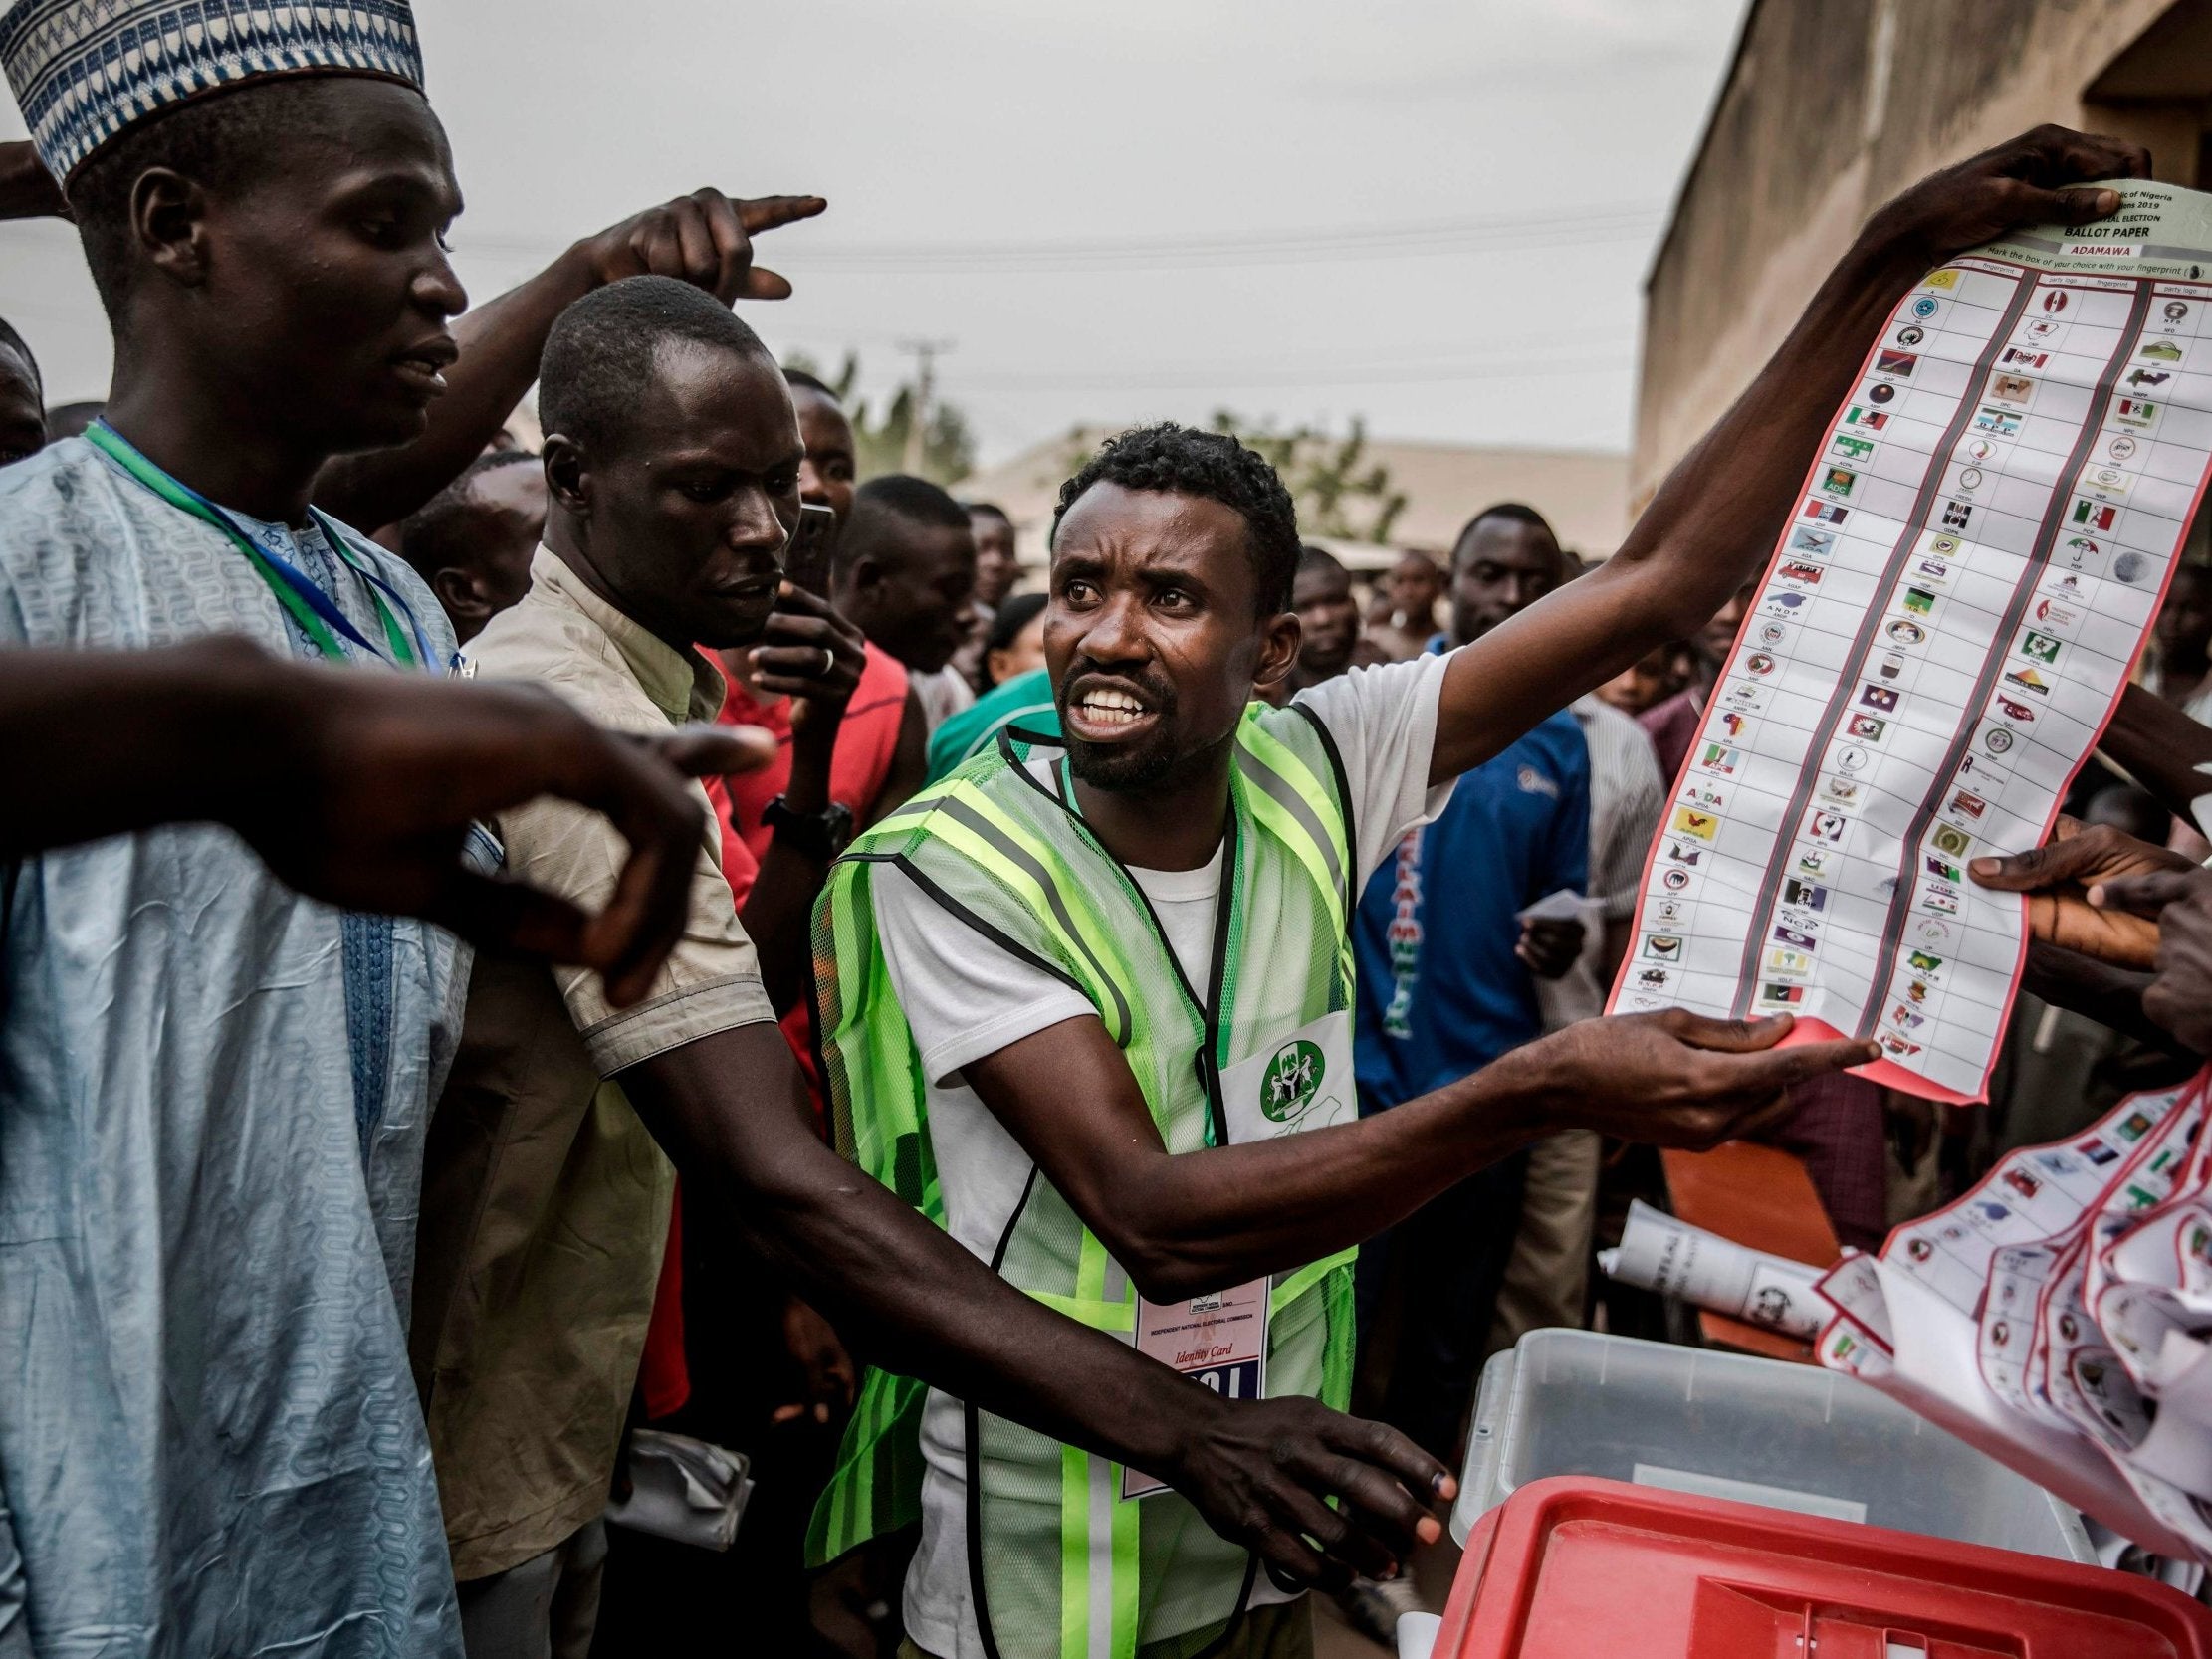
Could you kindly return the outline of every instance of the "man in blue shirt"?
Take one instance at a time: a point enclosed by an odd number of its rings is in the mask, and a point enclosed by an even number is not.
[[[1575,920],[1520,922],[1517,913],[1561,889],[1584,892],[1588,861],[1591,768],[1580,725],[1564,710],[1461,778],[1441,817],[1408,834],[1366,888],[1352,933],[1358,956],[1356,1067],[1363,1115],[1392,1108],[1479,1068],[1542,1033],[1534,978],[1564,974],[1580,952],[1581,927]],[[1388,1279],[1397,1280],[1399,1314],[1382,1416],[1450,1465],[1519,1215],[1524,1154],[1494,1165],[1446,1193],[1363,1250],[1360,1268],[1360,1330],[1369,1339]],[[1506,506],[1480,514],[1461,533],[1450,565],[1450,628],[1428,646],[1438,653],[1472,641],[1558,583],[1564,560],[1547,524],[1529,509]]]

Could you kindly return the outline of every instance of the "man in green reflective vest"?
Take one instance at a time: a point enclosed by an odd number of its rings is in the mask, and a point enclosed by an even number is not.
[[[1265,460],[1228,438],[1165,425],[1122,434],[1061,489],[1044,638],[1060,733],[1015,728],[870,831],[835,869],[815,915],[819,1016],[840,1146],[1027,1294],[1233,1396],[1309,1394],[1342,1404],[1351,1362],[1349,1267],[1357,1244],[1492,1160],[1565,1128],[1697,1147],[1756,1129],[1785,1109],[1788,1086],[1877,1058],[1860,1040],[1780,1045],[1790,1021],[1720,1022],[1677,1012],[1583,1021],[1388,1114],[1359,1121],[1352,1082],[1347,908],[1398,838],[1441,809],[1455,777],[1664,641],[1693,633],[1758,566],[1794,505],[1797,484],[1884,316],[1930,265],[2032,219],[2082,222],[2113,210],[2116,194],[2061,187],[2140,164],[2119,147],[2045,128],[1922,183],[1874,217],[1752,389],[1666,483],[1614,559],[1458,651],[1337,677],[1274,709],[1254,701],[1292,672],[1301,634],[1289,601],[1300,550],[1292,501]],[[816,1513],[812,1554],[826,1559],[919,1517],[923,1531],[904,1596],[912,1645],[937,1659],[1270,1659],[1312,1651],[1304,1604],[1158,1484],[951,1396],[877,1373],[865,1385],[840,1472]],[[1328,1546],[1343,1523],[1316,1504],[1302,1524]]]

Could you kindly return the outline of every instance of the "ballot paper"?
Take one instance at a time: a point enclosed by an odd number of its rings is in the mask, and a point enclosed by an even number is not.
[[[1884,1053],[1865,1074],[1915,1095],[1954,1102],[1981,1100],[2025,957],[2025,900],[1974,886],[1968,861],[2040,845],[2130,676],[2212,467],[2212,197],[2159,184],[2120,181],[2121,210],[2098,226],[2027,231],[1931,271],[1895,308],[1830,426],[1712,695],[1647,864],[1633,946],[1614,989],[1615,1012],[1682,1007],[1721,1018],[1793,1012],[1808,1035],[1875,1039]]]
[[[2204,1128],[2212,1082],[2212,1067],[2182,1087],[2133,1096],[2081,1137],[2011,1153],[1957,1203],[1894,1231],[1878,1258],[1855,1254],[1821,1280],[1819,1291],[1834,1313],[1816,1348],[1821,1361],[1883,1390],[2145,1547],[2180,1559],[2212,1561],[2212,1217]]]
[[[1599,1263],[1608,1276],[1624,1284],[1679,1298],[1691,1305],[1809,1340],[1819,1332],[1831,1312],[1815,1288],[1824,1271],[1786,1258],[1751,1250],[1634,1200],[1620,1247],[1599,1251]]]

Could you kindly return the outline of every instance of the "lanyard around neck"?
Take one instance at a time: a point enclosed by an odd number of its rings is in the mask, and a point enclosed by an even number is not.
[[[261,546],[223,509],[160,469],[104,420],[95,420],[84,436],[129,475],[172,506],[222,531],[237,546],[289,614],[328,660],[347,661],[336,635],[378,658],[386,656],[361,633],[318,582],[280,555]],[[408,668],[429,663],[432,652],[408,601],[357,559],[336,527],[312,506],[309,511],[337,558],[363,579],[379,617],[392,661]],[[391,604],[406,616],[408,628],[402,630]]]

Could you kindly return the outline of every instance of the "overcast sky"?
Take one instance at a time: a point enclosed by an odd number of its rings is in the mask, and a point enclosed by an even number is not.
[[[832,204],[821,219],[763,238],[760,259],[793,279],[795,298],[745,311],[774,347],[831,363],[856,348],[866,390],[886,391],[909,367],[901,342],[946,340],[938,385],[973,418],[987,462],[1077,424],[1207,416],[1216,408],[1337,427],[1356,414],[1385,436],[1618,450],[1628,442],[1643,275],[1733,41],[1741,0],[1424,0],[1353,7],[1327,0],[824,0],[781,6],[709,0],[417,0],[432,102],[449,127],[468,207],[452,238],[471,295],[482,300],[526,276],[576,236],[703,183],[741,194],[815,191]],[[56,400],[99,394],[109,370],[106,332],[68,226],[0,225],[0,311],[32,340]]]

